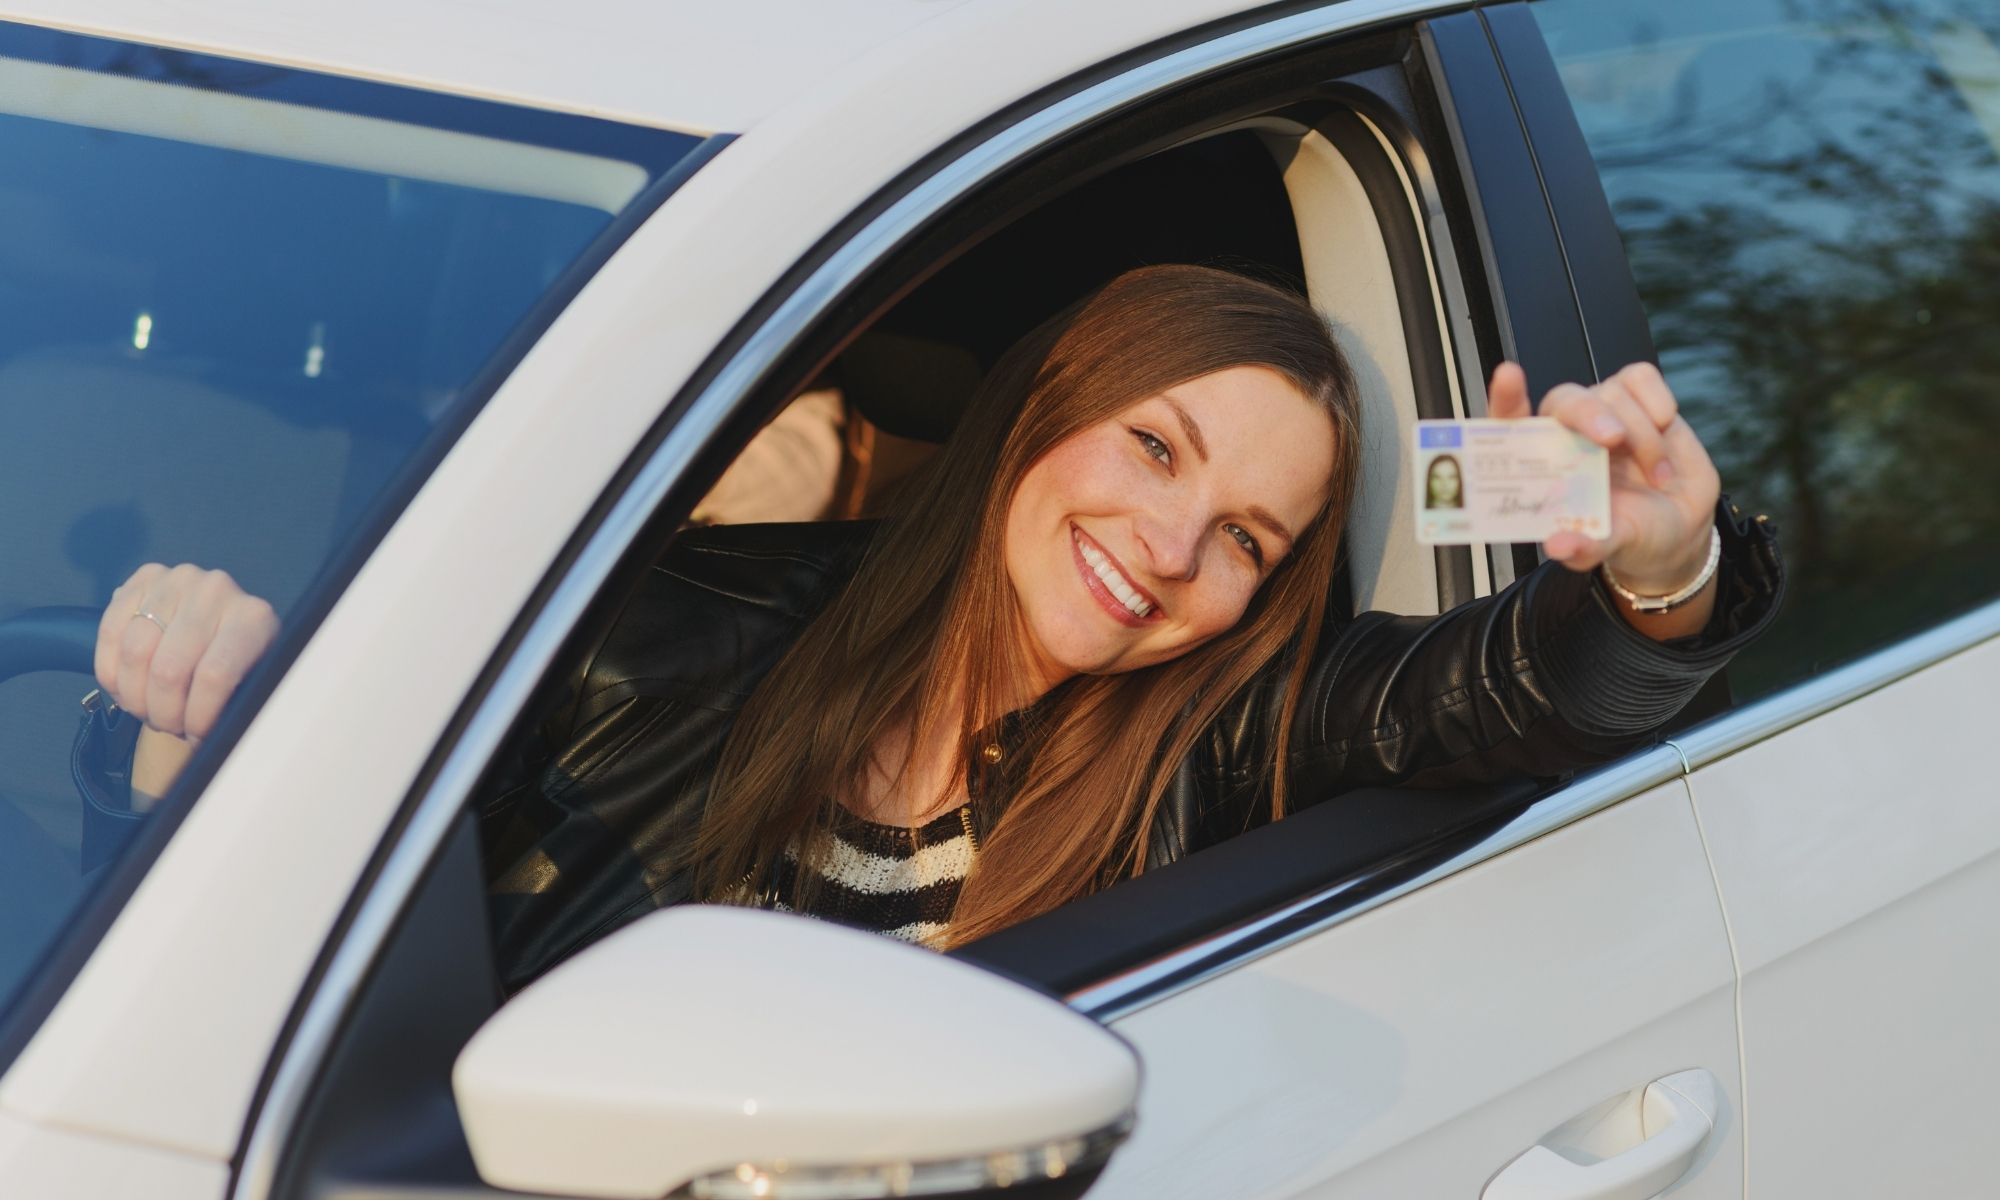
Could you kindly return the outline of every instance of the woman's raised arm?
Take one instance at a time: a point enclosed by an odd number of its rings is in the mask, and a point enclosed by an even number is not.
[[[1600,542],[1565,532],[1544,545],[1551,560],[1501,591],[1433,618],[1363,613],[1320,647],[1296,715],[1288,771],[1294,795],[1307,804],[1338,788],[1401,783],[1442,786],[1479,782],[1517,771],[1544,776],[1604,761],[1644,742],[1774,616],[1782,589],[1783,571],[1767,524],[1743,518],[1719,496],[1716,471],[1655,368],[1641,364],[1589,389],[1566,384],[1545,397],[1541,410],[1612,451],[1612,535]],[[1638,611],[1608,586],[1597,568],[1608,566],[1624,589],[1642,596],[1672,594],[1701,576],[1713,531],[1723,550],[1713,578],[1686,602],[1663,614]],[[1498,417],[1528,416],[1527,392],[1519,368],[1508,363],[1495,373],[1488,410]]]

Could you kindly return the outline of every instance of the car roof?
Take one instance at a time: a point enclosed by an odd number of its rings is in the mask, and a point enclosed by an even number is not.
[[[393,0],[181,0],[0,0],[0,19],[615,119],[694,133],[744,132],[766,114],[826,83],[856,58],[968,0],[755,0],[754,4],[668,0]]]

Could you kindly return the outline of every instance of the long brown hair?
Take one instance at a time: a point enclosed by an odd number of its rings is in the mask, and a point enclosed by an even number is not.
[[[906,722],[913,750],[929,737],[954,735],[985,803],[992,777],[1006,775],[1004,809],[988,831],[961,894],[948,937],[960,944],[1064,903],[1143,867],[1146,832],[1176,765],[1229,700],[1290,647],[1298,650],[1283,694],[1275,759],[1283,761],[1309,649],[1319,636],[1358,463],[1359,409],[1353,375],[1322,319],[1301,297],[1264,283],[1210,268],[1172,264],[1130,271],[1039,327],[1000,358],[949,441],[873,539],[856,574],[753,693],[724,746],[691,857],[697,898],[738,899],[768,879],[789,845],[810,856],[844,795],[864,778],[873,745]],[[1329,416],[1336,448],[1326,502],[1233,628],[1172,661],[1121,674],[1073,678],[1032,707],[1023,760],[994,771],[969,752],[1004,711],[1021,652],[1008,634],[1023,627],[1001,557],[1005,519],[1016,488],[1029,468],[1065,439],[1145,398],[1202,375],[1242,364],[1272,368]],[[1284,772],[1273,769],[1269,779],[1274,816],[1285,806]]]

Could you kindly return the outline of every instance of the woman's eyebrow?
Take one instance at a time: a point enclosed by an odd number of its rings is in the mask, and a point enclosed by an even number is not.
[[[1179,422],[1186,437],[1193,447],[1199,459],[1205,463],[1209,458],[1207,446],[1201,429],[1184,407],[1171,396],[1162,395],[1162,399],[1173,412]]]
[[[1199,426],[1183,406],[1171,396],[1162,394],[1161,398],[1174,414],[1200,460],[1207,463],[1209,457],[1205,439]],[[1283,540],[1288,551],[1295,543],[1295,537],[1282,522],[1269,510],[1259,505],[1252,505],[1243,510],[1247,516]]]
[[[1295,542],[1294,537],[1281,521],[1267,509],[1257,505],[1251,505],[1244,510],[1247,516],[1281,538],[1288,550]]]

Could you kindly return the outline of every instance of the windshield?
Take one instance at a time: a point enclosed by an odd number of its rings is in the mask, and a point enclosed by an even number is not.
[[[0,764],[0,1005],[17,992],[133,837],[91,841],[69,763],[91,677],[89,656],[60,650],[82,615],[104,607],[114,588],[144,562],[225,565],[245,589],[273,603],[293,646],[484,397],[601,254],[672,185],[654,186],[701,143],[693,137],[0,23]]]

